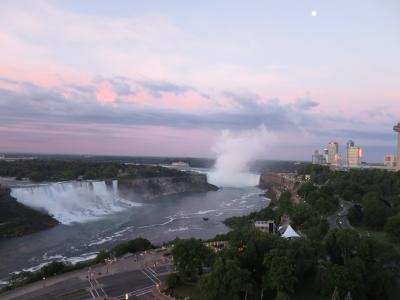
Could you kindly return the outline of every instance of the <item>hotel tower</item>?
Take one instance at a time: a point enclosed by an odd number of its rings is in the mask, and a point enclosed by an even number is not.
[[[396,133],[397,131],[397,154],[396,158],[397,162],[396,169],[399,170],[400,170],[400,122],[392,128]]]

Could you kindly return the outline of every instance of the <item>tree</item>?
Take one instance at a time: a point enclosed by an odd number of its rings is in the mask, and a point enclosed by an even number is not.
[[[289,242],[290,255],[291,254],[295,262],[296,274],[297,278],[303,278],[309,273],[314,270],[314,269],[317,264],[317,252],[315,248],[311,243],[312,242],[302,238],[291,240]]]
[[[291,253],[287,251],[283,251],[275,249],[268,253],[265,257],[264,263],[267,270],[264,276],[264,288],[271,289],[276,291],[278,295],[283,292],[286,293],[293,293],[295,284],[298,281],[296,275],[296,271],[294,259]]]
[[[312,182],[306,182],[302,184],[301,184],[297,191],[298,195],[302,197],[302,198],[306,198],[309,193],[315,190],[315,188]]]
[[[228,299],[239,300],[242,288],[243,282],[243,275],[240,266],[239,260],[235,258],[232,259],[223,257],[218,257],[215,262],[213,266],[212,272],[207,276],[201,279],[200,284],[200,288],[204,293],[207,297],[207,299],[213,300]]]
[[[213,254],[210,249],[205,246],[202,241],[197,239],[191,238],[192,239],[180,240],[176,240],[172,252],[174,262],[180,275],[183,279],[194,280],[196,279],[198,275],[202,274],[203,268],[205,266],[209,266],[212,262]]]
[[[127,243],[121,243],[112,248],[112,250],[113,254],[117,257],[119,257],[129,252],[128,246]]]
[[[104,259],[109,259],[111,256],[110,252],[103,250],[101,250],[97,255],[95,259],[95,263],[102,263],[106,260]]]
[[[352,253],[356,250],[359,243],[359,238],[358,233],[352,230],[342,230],[334,229],[329,231],[325,237],[324,242],[326,249],[332,261],[339,263],[343,263],[347,259],[351,257]]]
[[[286,191],[282,193],[280,198],[279,199],[279,203],[280,211],[284,213],[289,213],[292,211],[292,207],[291,194],[289,191]]]
[[[133,240],[131,240],[126,243],[121,243],[115,246],[112,250],[112,251],[116,257],[122,256],[123,255],[128,252],[133,253],[148,250],[154,248],[154,247],[151,243],[151,242],[146,239],[140,237]]]
[[[167,289],[167,290],[173,297],[176,287],[178,287],[180,283],[180,279],[178,275],[175,273],[171,273],[173,274],[170,274],[166,277],[165,282]]]
[[[379,200],[373,198],[374,196],[370,194],[368,197],[364,197],[364,216],[363,221],[365,225],[369,228],[374,229],[381,229],[384,225],[388,216],[390,215],[390,211],[388,207]]]
[[[310,223],[316,217],[316,213],[315,211],[309,204],[305,203],[301,203],[299,204],[294,206],[294,208],[292,211],[291,217],[293,221],[297,226],[301,226],[305,223]]]
[[[368,286],[366,282],[366,270],[363,261],[358,258],[346,261],[348,262],[344,265],[340,265],[334,264],[329,265],[327,272],[321,282],[323,286],[323,290],[325,295],[331,295],[336,288],[341,298],[344,298],[349,291],[354,298],[355,299],[364,299],[366,293],[368,289]]]
[[[140,237],[133,240],[131,240],[127,243],[128,247],[128,251],[132,253],[138,252],[141,251],[145,251],[154,248],[150,241],[144,238],[143,238]]]
[[[391,239],[397,242],[400,242],[400,214],[396,214],[398,215],[388,218],[388,219],[385,225],[384,229]]]
[[[357,205],[354,205],[349,209],[348,214],[347,216],[350,222],[353,226],[357,226],[361,224],[363,217],[363,213],[362,208],[360,205],[356,204]]]
[[[397,284],[398,276],[394,271],[386,269],[386,270],[382,271],[372,274],[370,279],[368,283],[369,288],[368,291],[367,299],[372,299],[387,300],[392,298],[389,296],[396,294],[396,288]]]
[[[232,231],[230,237],[230,251],[233,257],[238,257],[240,262],[241,270],[247,270],[252,274],[252,278],[257,288],[261,288],[262,282],[262,278],[266,271],[264,263],[265,254],[275,248],[280,247],[285,248],[287,245],[287,241],[278,237],[275,235],[263,233],[253,228],[243,228],[243,229]]]
[[[291,298],[289,294],[283,291],[278,291],[275,300],[290,300]]]

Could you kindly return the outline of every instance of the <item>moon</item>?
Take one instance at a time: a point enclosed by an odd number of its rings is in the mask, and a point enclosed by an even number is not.
[[[312,10],[311,12],[311,16],[316,17],[318,13],[316,10]]]

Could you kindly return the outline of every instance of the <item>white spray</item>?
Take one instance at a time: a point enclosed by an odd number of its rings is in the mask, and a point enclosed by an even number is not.
[[[133,206],[139,206],[142,204],[124,199],[119,196],[117,181],[113,181],[112,187],[107,188],[105,181],[84,181],[80,182],[72,181],[68,182],[51,183],[27,187],[12,188],[11,194],[19,202],[35,209],[43,210],[54,216],[57,220],[64,224],[70,224],[78,222],[84,222],[97,219],[99,217],[117,212]]]
[[[259,174],[249,173],[249,163],[256,159],[264,156],[274,138],[271,133],[266,130],[265,126],[261,126],[257,128],[234,133],[228,130],[223,131],[213,148],[213,151],[216,155],[216,162],[213,171],[208,174],[208,178],[209,182],[218,186],[233,187],[256,186],[259,180]]]

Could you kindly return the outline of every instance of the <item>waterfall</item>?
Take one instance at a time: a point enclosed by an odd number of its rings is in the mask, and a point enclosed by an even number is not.
[[[16,187],[11,189],[11,194],[20,203],[38,210],[43,210],[47,212],[63,224],[69,224],[79,222],[84,222],[96,219],[102,216],[121,211],[129,207],[137,206],[141,206],[141,204],[120,197],[118,191],[118,183],[115,179],[111,185],[107,185],[105,181],[78,181],[53,183],[23,187]]]

